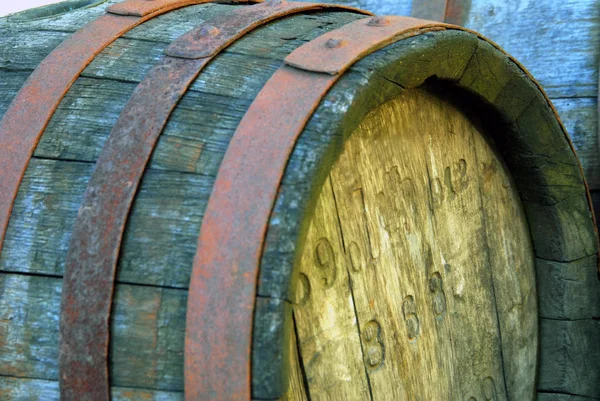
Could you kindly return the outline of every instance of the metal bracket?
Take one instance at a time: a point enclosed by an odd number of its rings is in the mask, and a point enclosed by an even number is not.
[[[170,45],[166,50],[166,54],[172,57],[195,59],[213,56],[219,50],[223,42],[228,42],[257,27],[270,21],[295,12],[303,11],[335,8],[341,10],[345,10],[370,14],[352,7],[314,3],[296,2],[287,2],[279,0],[265,2],[261,7],[254,7],[242,8],[236,11],[235,15],[225,15],[218,17],[209,24],[204,24],[186,34]]]
[[[371,19],[357,21],[325,34],[295,50],[285,60],[286,64],[303,70],[331,74],[339,74],[364,56],[401,39],[420,34],[425,30],[430,31],[456,27],[450,25],[406,17],[376,17]]]
[[[128,215],[146,166],[160,134],[175,106],[204,67],[222,50],[249,31],[270,21],[294,13],[322,9],[340,9],[358,11],[352,8],[314,3],[290,3],[274,0],[265,3],[244,7],[236,7],[229,13],[216,17],[177,39],[167,51],[167,55],[153,68],[135,90],[116,123],[97,161],[95,169],[89,182],[76,220],[66,261],[60,325],[60,366],[61,392],[64,400],[109,400],[108,366],[109,320],[116,269],[121,243]],[[189,394],[197,394],[196,376],[185,373]],[[132,0],[130,4],[138,4],[139,0]],[[196,331],[193,325],[187,333]],[[172,56],[192,56],[183,58]]]

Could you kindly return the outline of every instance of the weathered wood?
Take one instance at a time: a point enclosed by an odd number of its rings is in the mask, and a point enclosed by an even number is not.
[[[357,320],[353,290],[344,255],[344,249],[331,184],[329,180],[324,185],[316,206],[313,219],[307,235],[301,262],[298,287],[294,310],[298,344],[303,362],[303,368],[306,374],[311,400],[359,399],[364,400],[371,399],[369,380],[367,376],[367,367],[363,366],[363,358],[369,358],[364,353],[361,342],[361,326]],[[384,353],[382,349],[377,349],[378,355],[373,355],[373,369],[383,363]]]
[[[438,73],[432,54],[446,54],[443,70],[436,76],[459,82],[459,86],[477,95],[459,92],[454,100],[486,123],[483,128],[500,150],[523,200],[537,255],[543,258],[561,260],[566,263],[594,254],[597,246],[589,208],[582,186],[582,177],[568,144],[546,101],[522,71],[492,47],[484,43],[477,44],[477,58],[473,53],[473,44],[458,33],[432,33],[421,37],[404,40],[360,61],[322,101],[328,108],[320,108],[310,121],[290,160],[268,232],[263,259],[259,292],[265,296],[289,296],[287,292],[290,277],[294,258],[294,240],[279,241],[279,238],[304,238],[305,227],[301,216],[311,216],[314,194],[322,186],[327,172],[337,156],[343,139],[349,135],[368,111],[397,96],[403,89],[420,85],[431,75]],[[431,79],[428,86],[437,90],[441,96],[453,96],[453,88]],[[587,262],[585,270],[595,272],[597,256],[593,256]],[[453,34],[453,46],[447,46],[442,38],[448,34]],[[481,98],[493,103],[493,111],[487,108]],[[304,148],[304,143],[313,143],[313,148]],[[343,116],[337,114],[336,110],[347,110]],[[540,353],[551,352],[542,345]],[[287,204],[294,204],[294,209],[286,208]],[[437,53],[426,51],[435,48]]]
[[[600,319],[600,282],[597,272],[585,267],[594,262],[594,256],[570,263],[563,263],[539,259],[536,262],[538,293],[540,301],[540,317],[550,319],[563,320]]]
[[[586,177],[591,187],[595,189],[600,185],[600,167],[597,141],[596,102],[598,83],[598,54],[600,47],[600,9],[597,0],[586,0],[574,2],[557,1],[531,2],[524,0],[511,0],[500,3],[487,0],[468,1],[469,8],[464,26],[479,32],[496,42],[519,60],[541,83],[552,99],[574,143],[584,168]],[[380,0],[365,4],[365,8],[380,14],[390,14],[410,15],[410,1],[393,2]],[[345,4],[356,4],[356,0],[341,0]]]
[[[574,395],[596,399],[600,399],[600,345],[600,320],[593,320],[589,319],[568,321],[551,320],[541,318],[540,323],[540,346],[548,351],[541,354],[538,389],[544,392],[553,392]]]
[[[540,2],[532,2],[525,0],[511,0],[500,3],[486,0],[472,1],[470,13],[464,26],[475,30],[497,42],[512,55],[522,62],[525,66],[540,82],[551,97],[589,97],[597,95],[598,75],[597,53],[600,46],[600,8],[597,0],[585,0],[570,2],[555,0]]]
[[[195,251],[195,245],[204,209],[210,193],[210,186],[203,177],[173,172],[150,170],[143,179],[129,222],[118,273],[119,281],[186,288],[189,280],[190,268]],[[93,169],[93,164],[85,163],[33,159],[29,167],[21,191],[17,199],[10,224],[9,233],[0,262],[3,271],[47,274],[62,277],[72,227],[86,186]],[[186,266],[179,269],[169,269],[168,266]],[[180,245],[173,249],[175,243]]]
[[[235,54],[223,54],[207,67],[176,109],[153,155],[149,168],[199,174],[198,178],[188,177],[190,182],[179,190],[165,192],[166,198],[182,195],[179,201],[190,205],[182,210],[162,210],[162,218],[172,219],[172,229],[148,229],[149,214],[161,219],[160,205],[148,209],[143,205],[135,205],[125,238],[119,271],[119,281],[180,287],[187,287],[190,271],[186,268],[174,272],[166,266],[191,266],[200,220],[210,188],[229,139],[253,98],[279,64],[263,57],[267,53],[261,43],[269,43],[273,57],[283,58],[289,49],[279,49],[280,41],[294,46],[320,34],[323,29],[330,29],[358,17],[348,13],[338,13],[336,22],[330,13],[313,14],[299,15],[265,27],[254,39],[250,35],[239,42],[237,46],[253,49],[260,57]],[[51,121],[35,153],[38,158],[95,161],[122,108],[134,89],[136,80],[143,78],[143,70],[150,68],[166,44],[128,39],[121,39],[107,49],[86,71],[66,97]],[[56,167],[55,163],[34,162],[27,172],[18,201],[25,202],[33,196],[38,203],[29,206],[30,213],[17,207],[11,221],[0,263],[1,270],[61,275],[73,221],[92,167]],[[170,14],[148,23],[150,34],[159,37],[167,28],[172,31],[171,22],[185,19],[181,9],[175,17]],[[182,184],[165,177],[156,187],[172,188]],[[32,233],[31,227],[43,227],[48,220],[47,231],[35,232],[36,238],[23,238]],[[180,32],[198,23],[188,17]],[[180,243],[182,248],[165,254],[164,249],[172,249],[172,243]],[[281,39],[291,32],[300,37],[293,41]],[[213,14],[217,8],[222,12],[230,6],[210,5]],[[189,8],[192,15],[199,13],[203,6]],[[62,207],[56,208],[52,203],[59,195]],[[45,212],[31,213],[31,206]],[[155,200],[164,204],[163,195],[159,195]],[[160,231],[167,235],[161,245]],[[139,27],[131,35],[141,36]],[[18,59],[20,55],[10,54],[10,59]],[[184,241],[181,235],[192,233]],[[172,278],[161,277],[161,271]],[[24,239],[30,246],[22,247]],[[277,31],[273,26],[283,24]],[[140,65],[136,74],[131,73]],[[137,218],[137,211],[144,215]]]
[[[482,399],[489,386],[497,399],[533,399],[537,354],[537,317],[533,257],[526,221],[515,189],[500,161],[478,131],[456,107],[422,91],[410,91],[370,113],[346,143],[318,199],[303,249],[294,310],[299,345],[312,399],[397,399]]]
[[[173,114],[145,177],[128,226],[120,265],[119,281],[185,288],[206,195],[230,137],[250,102],[289,51],[305,41],[359,17],[346,13],[314,13],[273,23],[249,35],[218,58],[197,81]],[[259,290],[265,298],[257,310],[258,318],[254,337],[257,351],[253,356],[256,376],[267,392],[282,388],[282,358],[270,359],[287,349],[285,333],[285,308],[269,308],[287,297],[296,249],[300,249],[302,225],[344,140],[370,110],[399,95],[405,87],[421,85],[431,74],[458,82],[479,43],[473,36],[452,32],[439,32],[408,39],[374,54],[351,69],[325,99],[302,136],[291,159],[271,222],[263,260]],[[36,153],[38,159],[70,159],[61,161],[35,160],[27,174],[11,224],[11,245],[4,251],[0,264],[2,270],[60,276],[72,221],[97,154],[118,114],[143,72],[156,60],[165,44],[211,13],[219,13],[231,6],[209,5],[186,8],[144,24],[104,51],[77,82],[48,128]],[[565,198],[570,188],[582,188],[568,149],[559,142],[557,165],[546,166],[544,160],[556,147],[555,141],[543,142],[558,132],[550,114],[536,111],[544,102],[531,103],[531,86],[520,90],[522,76],[493,67],[494,75],[487,75],[488,85],[477,85],[486,78],[475,68],[485,64],[473,65],[464,83],[473,91],[496,90],[495,107],[510,120],[527,110],[530,119],[511,125],[504,136],[496,135],[504,153],[508,148],[523,150],[520,157],[507,153],[508,165],[529,205],[529,222],[551,216],[554,220],[533,227],[537,239],[556,227],[557,242],[540,246],[544,257],[567,263],[574,258],[583,258],[595,252],[586,205],[578,191],[575,198]],[[37,39],[27,47],[3,46],[13,38],[30,31],[29,37],[58,37],[77,28],[100,11],[96,9],[46,20],[14,24],[0,18],[0,61],[3,79],[8,75],[14,82],[0,84],[0,105],[2,113],[30,71],[51,49],[36,48]],[[134,327],[120,326],[131,340],[123,341],[118,362],[146,374],[149,368],[156,372],[140,378],[131,372],[123,374],[124,385],[156,389],[180,389],[182,370],[179,339],[168,348],[144,337],[144,355],[134,354],[140,347]],[[42,308],[40,291],[25,298],[19,311],[31,322],[24,331],[6,321],[20,344],[35,343],[31,334],[56,341],[54,328],[58,304],[52,300],[52,312]],[[15,361],[22,364],[21,376],[42,378],[55,377],[56,357],[49,354],[39,360]],[[152,287],[132,286],[149,292],[135,295],[157,314],[139,325],[144,328],[164,313]],[[183,339],[183,325],[162,323],[169,337]],[[509,62],[482,52],[479,61],[488,59],[510,67]],[[59,286],[48,285],[49,296],[58,299]],[[590,270],[596,256],[591,256],[580,268]],[[153,315],[148,309],[138,306],[141,316]],[[259,398],[273,398],[268,394],[254,394]],[[540,201],[546,209],[536,214]],[[39,278],[59,283],[58,278]],[[51,352],[43,343],[39,348]],[[32,324],[39,319],[48,323]],[[553,209],[554,200],[561,206]]]
[[[309,399],[307,395],[306,380],[303,372],[301,366],[300,358],[297,347],[297,339],[294,329],[291,334],[289,345],[290,347],[290,385],[283,401],[308,401]]]
[[[130,217],[119,264],[118,281],[171,287],[186,288],[205,202],[229,139],[253,98],[288,53],[303,42],[362,16],[350,13],[316,12],[277,21],[249,35],[215,60],[197,80],[176,109],[157,148]],[[28,170],[11,223],[10,243],[5,245],[0,264],[4,271],[61,276],[73,220],[95,160],[120,111],[137,83],[154,63],[167,43],[204,20],[230,9],[228,5],[203,5],[180,10],[156,19],[134,30],[108,48],[89,66],[62,103],[45,133]],[[71,20],[64,16],[67,21],[61,29],[67,32],[54,32],[61,24],[49,25],[42,21],[1,25],[7,34],[1,40],[19,42],[21,36],[48,35],[54,42],[36,48],[36,40],[29,42],[33,48],[2,46],[0,64],[21,82],[3,86],[2,106],[4,110],[28,74],[63,36],[86,21]],[[157,375],[166,377],[160,381],[151,375],[146,377],[143,387],[161,389],[168,385],[180,390],[182,381],[181,347],[175,342],[168,353],[158,353],[159,345],[148,345],[149,353],[156,352],[156,359],[136,357],[132,350],[119,352],[118,364],[154,367]],[[21,376],[46,378],[56,376],[56,354],[23,367]],[[280,359],[269,363],[284,365],[281,349],[288,341],[283,336],[263,347]],[[32,310],[36,298],[24,301],[32,319],[41,312]],[[57,336],[54,331],[43,325],[36,337]],[[15,334],[19,343],[28,343],[29,330]],[[280,319],[281,312],[268,314],[267,308],[257,315]],[[48,313],[56,319],[59,304],[55,302]],[[121,328],[135,339],[135,330],[126,324]],[[172,326],[183,339],[183,328],[181,324]],[[170,363],[170,354],[178,356],[179,363]],[[124,376],[122,380],[139,380],[135,378]],[[220,103],[222,112],[215,109]],[[154,312],[160,316],[160,307]]]
[[[0,400],[5,401],[60,401],[60,395],[58,381],[19,378],[0,376]],[[112,401],[183,401],[184,397],[182,392],[170,392],[121,387],[112,387]]]
[[[501,2],[490,0],[473,0],[468,2],[470,8],[463,26],[479,32],[497,43],[520,61],[539,81],[552,98],[575,97],[596,97],[598,90],[598,50],[600,46],[600,8],[597,0],[582,0],[567,2],[559,0],[552,0],[541,2],[533,2],[526,0],[509,0]],[[389,14],[410,15],[412,1],[402,0],[397,2],[393,0],[363,1],[357,0],[339,0],[338,3],[358,5],[379,14]]]
[[[583,168],[586,179],[591,189],[600,189],[600,158],[598,136],[598,115],[597,111],[598,103],[597,98],[564,98],[552,100],[572,140]]]
[[[183,347],[187,293],[182,290],[126,285],[117,285],[111,327],[111,382],[114,386],[175,391],[183,391]],[[0,341],[0,375],[4,376],[58,380],[58,339],[60,300],[62,280],[57,278],[11,274],[1,274],[0,279]]]

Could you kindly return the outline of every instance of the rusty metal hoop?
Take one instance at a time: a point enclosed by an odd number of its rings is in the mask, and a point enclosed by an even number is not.
[[[127,219],[139,183],[158,138],[175,106],[201,71],[219,52],[249,31],[274,19],[304,11],[327,9],[359,10],[348,7],[315,3],[269,1],[252,6],[235,8],[232,12],[216,17],[183,35],[167,48],[166,55],[148,74],[135,90],[116,123],[97,161],[95,169],[87,187],[74,227],[66,263],[60,325],[60,370],[61,392],[65,400],[91,400],[108,399],[109,394],[107,365],[109,334],[109,321],[117,262]],[[128,15],[133,13],[132,8],[122,3],[116,11]],[[141,15],[148,11],[136,9]]]
[[[474,32],[457,26],[405,17],[376,17],[356,21],[321,36],[297,49],[286,58],[285,64],[271,77],[251,105],[232,138],[218,173],[202,223],[191,279],[188,302],[185,351],[186,377],[185,388],[187,401],[198,400],[201,394],[211,394],[210,400],[251,400],[251,344],[255,299],[260,262],[268,223],[288,159],[301,132],[323,97],[349,67],[363,57],[385,46],[405,38],[436,30],[453,29],[467,31],[490,43],[505,54],[497,45]],[[535,84],[542,94],[542,89],[521,64],[507,55]],[[559,122],[557,112],[546,97]],[[560,123],[565,136],[573,148],[564,128]],[[237,333],[232,336],[223,333]],[[192,382],[189,377],[198,378]]]
[[[157,16],[181,7],[209,2],[210,0],[127,0],[107,8],[108,12],[83,27],[63,42],[47,56],[33,72],[13,100],[0,122],[0,253],[2,248],[14,202],[21,182],[30,159],[40,138],[56,109],[72,85],[89,63],[104,49],[122,35],[142,23]],[[235,0],[236,4],[249,0]]]

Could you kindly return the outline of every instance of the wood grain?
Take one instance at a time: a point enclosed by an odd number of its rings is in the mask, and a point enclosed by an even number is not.
[[[122,387],[133,387],[150,390],[183,391],[183,349],[186,301],[186,292],[182,290],[126,285],[117,285],[113,314],[111,318],[111,385]],[[58,325],[62,279],[39,276],[27,276],[15,274],[2,274],[0,278],[0,334],[0,376],[34,378],[54,381],[58,379]]]
[[[208,66],[179,104],[160,140],[144,178],[128,222],[118,270],[118,282],[145,285],[140,298],[149,302],[145,311],[133,306],[118,322],[119,331],[127,340],[112,342],[113,375],[121,375],[121,366],[128,371],[121,379],[113,377],[113,384],[168,391],[181,391],[183,378],[182,351],[184,323],[157,294],[186,288],[204,207],[220,162],[230,138],[250,103],[287,54],[302,43],[359,17],[351,13],[314,12],[276,21],[246,36]],[[26,273],[54,283],[36,293],[2,293],[2,302],[18,302],[32,321],[22,330],[8,322],[12,342],[25,347],[34,338],[47,339],[50,343],[39,358],[24,356],[22,361],[12,356],[22,353],[14,349],[6,351],[5,375],[56,380],[56,358],[55,341],[59,303],[47,301],[43,309],[38,304],[44,292],[57,295],[73,221],[95,161],[122,108],[138,82],[157,60],[169,42],[209,18],[232,9],[231,5],[209,4],[184,8],[157,18],[133,30],[100,54],[77,81],[50,122],[27,172],[11,222],[10,245],[5,246],[0,261],[0,269],[10,278],[15,273]],[[69,34],[101,13],[103,7],[44,20],[15,23],[0,18],[0,59],[1,80],[0,112],[4,111],[33,68]],[[282,347],[288,340],[282,336],[265,344],[271,358],[255,370],[258,398],[266,398],[273,388],[281,391],[283,370],[277,369],[278,380],[261,380],[260,368],[284,365]],[[163,313],[173,318],[167,324],[168,349],[146,325]],[[281,322],[282,309],[268,307],[282,302],[266,302],[257,317],[257,325]],[[145,356],[136,354],[140,334],[147,349]],[[145,332],[141,334],[135,325],[147,317]],[[23,381],[21,392],[27,394],[25,387],[36,387],[31,382]]]
[[[371,399],[366,368],[363,364],[364,353],[361,349],[361,330],[355,311],[354,299],[349,275],[344,257],[344,249],[331,184],[327,181],[317,202],[314,217],[307,235],[305,250],[302,255],[297,294],[294,311],[299,346],[308,383],[311,400]],[[373,356],[372,368],[377,368],[384,358],[383,349],[377,357]]]
[[[0,376],[0,401],[60,401],[60,395],[58,381],[43,380],[35,379],[28,379]],[[182,392],[172,392],[120,387],[111,387],[112,396],[110,400],[115,401],[184,401],[184,396]]]
[[[516,190],[498,156],[492,151],[475,127],[454,107],[423,91],[411,91],[373,111],[350,137],[322,189],[305,242],[294,313],[311,399],[375,399],[484,399],[493,393],[494,399],[533,399],[537,352],[537,316],[533,255],[525,217]],[[363,395],[366,371],[371,394]]]
[[[289,344],[290,349],[289,353],[290,357],[290,384],[285,396],[281,401],[309,401],[306,385],[306,381],[304,373],[301,366],[300,356],[298,350],[296,333],[293,329],[290,339]]]
[[[295,238],[301,243],[306,227],[301,216],[311,216],[311,200],[322,184],[345,139],[350,135],[368,111],[402,94],[405,89],[421,85],[431,74],[458,84],[451,87],[430,77],[428,88],[436,88],[441,97],[452,97],[462,109],[486,122],[483,129],[494,141],[507,165],[525,207],[529,228],[536,242],[534,248],[539,259],[552,259],[568,264],[581,260],[581,268],[592,276],[597,268],[595,236],[580,173],[565,138],[548,105],[535,86],[510,60],[485,43],[472,43],[469,38],[456,33],[447,32],[442,34],[436,33],[402,41],[360,60],[326,97],[308,125],[289,162],[267,236],[259,289],[262,295],[277,297],[286,296],[292,270],[290,261],[294,259],[292,241],[279,242],[279,238]],[[576,378],[564,381],[564,391],[577,389]],[[554,352],[543,341],[539,344],[541,353]],[[593,355],[579,355],[583,360],[593,362]],[[474,47],[479,49],[477,59],[473,54]],[[293,209],[286,208],[287,204],[294,204]],[[342,117],[337,110],[346,110]],[[562,286],[564,277],[556,283]],[[439,56],[440,68],[435,61]],[[493,104],[490,110],[487,101]]]
[[[229,138],[254,97],[287,53],[302,43],[358,17],[347,13],[312,13],[274,22],[239,41],[207,68],[177,108],[157,148],[130,219],[119,269],[119,281],[142,284],[132,297],[118,300],[131,311],[121,311],[118,363],[123,365],[123,386],[141,386],[143,397],[180,397],[182,324],[179,297],[163,305],[168,296],[158,300],[163,285],[167,294],[186,288],[204,203]],[[55,357],[52,344],[56,335],[57,295],[70,228],[84,187],[103,142],[136,84],[159,56],[166,43],[207,18],[230,9],[228,5],[204,5],[179,10],[140,26],[102,53],[76,83],[46,131],[19,195],[20,202],[11,222],[11,246],[2,255],[0,267],[8,278],[35,275],[54,284],[37,284],[38,290],[16,292],[9,285],[0,285],[1,302],[18,305],[17,314],[25,329],[7,319],[12,341],[24,347],[30,343],[41,351],[39,357],[13,350],[14,354],[26,355],[2,366],[15,372],[4,374],[52,381],[55,376]],[[419,85],[432,75],[459,82],[479,42],[471,36],[445,32],[414,37],[382,50],[353,66],[326,98],[307,127],[292,155],[270,224],[258,289],[264,297],[257,312],[255,374],[266,393],[254,395],[263,399],[273,398],[268,391],[282,388],[282,350],[287,349],[285,313],[295,249],[300,249],[303,217],[313,203],[339,147],[369,111],[402,93],[404,89]],[[585,202],[581,197],[581,179],[574,172],[568,146],[555,155],[543,140],[558,137],[552,114],[535,112],[537,108],[545,110],[543,102],[535,101],[525,113],[534,117],[509,127],[499,143],[516,147],[530,140],[532,147],[513,152],[509,168],[528,204],[529,225],[551,215],[560,225],[531,225],[537,238],[549,237],[540,256],[557,262],[548,268],[551,273],[545,316],[567,320],[588,313],[596,302],[573,294],[592,294],[596,287],[591,279],[597,257]],[[93,8],[43,20],[16,23],[0,18],[0,114],[31,71],[64,37],[102,12],[102,8]],[[481,60],[502,63],[491,75],[472,67],[469,80],[461,83],[476,92],[487,86],[501,94],[495,105],[510,122],[524,111],[533,89],[506,72],[507,59],[482,53]],[[542,361],[544,392],[590,393],[590,384],[580,383],[576,375],[561,373],[560,384],[552,388],[557,364],[550,356]],[[581,325],[571,328],[579,339],[569,366],[595,364],[594,344],[586,337],[596,332]],[[578,148],[584,150],[592,138],[589,134],[591,97],[565,101],[582,128],[582,140]],[[34,394],[45,394],[37,381],[1,378],[4,388],[19,388],[18,393],[34,399]],[[541,353],[555,353],[563,345],[541,339]],[[166,319],[158,323],[162,338],[150,326],[162,316]],[[558,157],[552,166],[544,162],[549,155]],[[138,341],[148,350],[138,356]],[[580,93],[577,87],[559,93]],[[135,305],[136,298],[147,305]]]

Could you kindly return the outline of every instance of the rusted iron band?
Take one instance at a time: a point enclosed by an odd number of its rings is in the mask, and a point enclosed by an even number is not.
[[[300,133],[323,97],[340,76],[308,72],[285,65],[273,75],[255,99],[238,127],[226,152],[204,215],[192,272],[188,301],[185,354],[186,379],[185,388],[187,401],[206,399],[222,401],[251,399],[251,351],[252,323],[260,258],[267,225],[288,158]],[[363,19],[322,36],[294,51],[285,61],[308,56],[315,65],[327,64],[336,51],[350,43],[343,40],[337,41],[339,31],[351,33],[355,49],[353,53],[344,52],[346,59],[337,58],[335,73],[341,73],[359,58],[389,42],[390,31],[379,24],[383,19],[376,17]],[[408,29],[429,24],[425,21],[407,18],[394,25],[396,36]],[[318,43],[318,50],[313,50],[313,43]],[[203,398],[203,394],[213,395]]]
[[[468,16],[470,10],[471,0],[413,0],[411,12],[411,17],[434,21],[443,22],[459,25],[464,25]]]
[[[158,138],[175,106],[197,76],[216,54],[253,28],[279,17],[299,12],[325,8],[336,9],[341,7],[314,3],[296,3],[268,2],[263,4],[236,8],[231,12],[208,21],[175,41],[173,47],[179,51],[186,51],[187,46],[196,51],[205,52],[204,48],[209,49],[211,57],[197,58],[177,58],[166,56],[154,67],[135,90],[112,131],[97,161],[95,169],[89,182],[75,224],[66,263],[60,326],[60,364],[61,394],[63,400],[107,400],[109,396],[109,384],[107,364],[109,335],[109,321],[116,268],[122,238],[130,208],[144,171]],[[215,31],[224,34],[214,36]]]
[[[189,32],[170,45],[166,50],[166,54],[173,57],[195,59],[213,56],[220,50],[222,43],[232,40],[249,31],[272,20],[297,12],[324,9],[336,9],[371,14],[352,7],[316,3],[296,2],[287,2],[280,0],[266,1],[262,6],[242,8],[236,11],[235,16],[225,15],[218,17],[209,24],[201,26]],[[199,37],[204,39],[198,42]]]
[[[270,79],[253,102],[234,134],[221,165],[204,215],[192,272],[188,301],[185,353],[186,378],[185,387],[187,401],[210,399],[216,401],[251,400],[251,347],[254,309],[258,276],[263,244],[270,216],[289,157],[302,130],[322,99],[346,69],[362,57],[398,40],[433,30],[464,28],[405,17],[375,17],[357,21],[325,34],[295,50],[286,59],[286,63]],[[535,82],[522,66],[517,63]]]
[[[12,102],[0,122],[0,250],[1,252],[12,209],[22,179],[34,150],[42,134],[59,104],[74,82],[89,63],[105,48],[122,35],[136,26],[156,16],[181,7],[207,2],[211,0],[128,0],[110,7],[113,12],[118,12],[121,6],[139,16],[125,16],[108,13],[89,23],[69,37],[47,56],[33,72]]]
[[[425,29],[432,31],[453,28],[453,25],[444,24],[407,17],[375,17],[371,19],[358,21],[329,32],[302,46],[290,54],[285,60],[286,64],[303,70],[336,75],[344,71],[352,64],[372,52],[401,39],[420,34]]]

